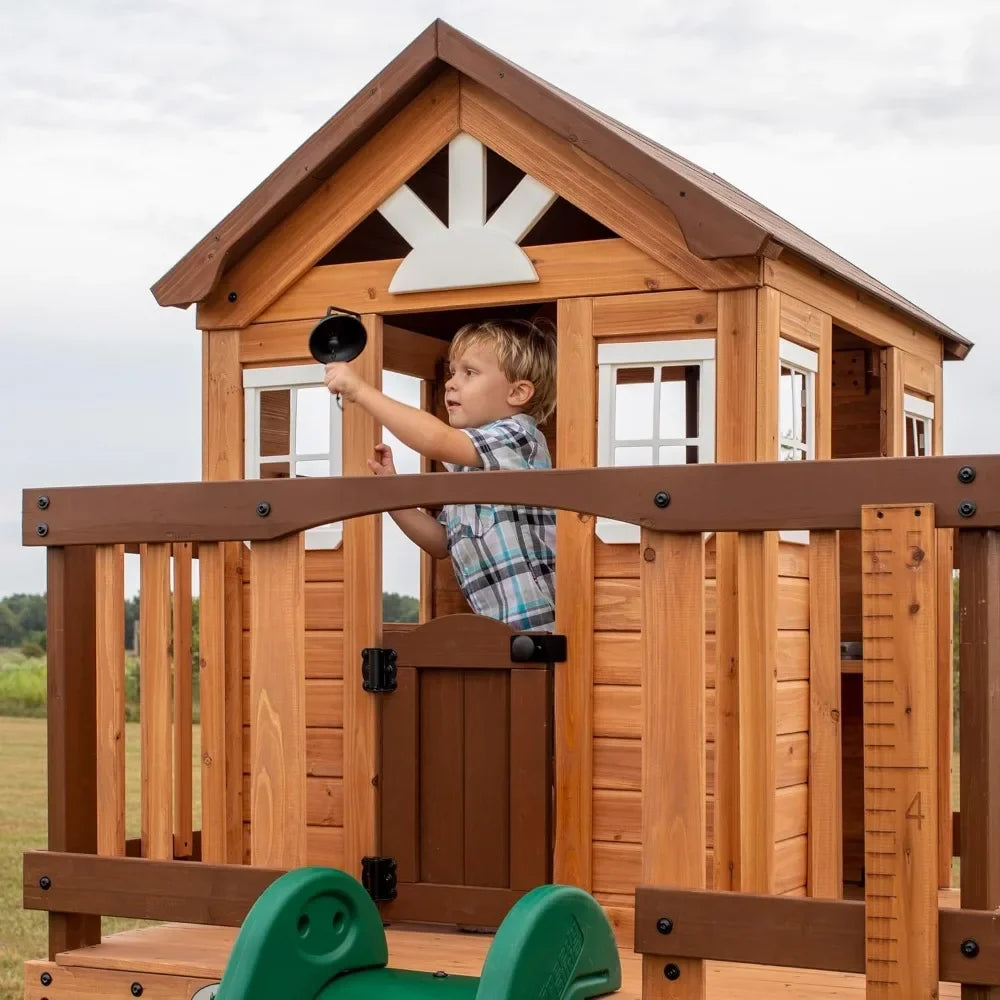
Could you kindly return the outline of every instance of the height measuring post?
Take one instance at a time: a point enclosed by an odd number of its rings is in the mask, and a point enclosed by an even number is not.
[[[935,545],[933,505],[864,506],[862,513],[864,657],[864,754],[866,965],[866,994],[869,1000],[907,1000],[938,995],[937,822],[937,747]]]

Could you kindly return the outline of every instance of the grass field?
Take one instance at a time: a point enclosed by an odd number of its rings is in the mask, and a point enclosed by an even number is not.
[[[45,849],[47,839],[46,776],[46,724],[44,719],[0,717],[0,1000],[19,1000],[23,995],[23,962],[29,958],[45,958],[47,954],[47,919],[44,913],[22,910],[22,854],[28,850]],[[126,727],[127,835],[132,838],[139,835],[139,726],[130,722]],[[201,736],[195,726],[192,755],[195,827],[200,820],[198,750]],[[104,934],[142,925],[139,921],[108,918],[103,921]]]

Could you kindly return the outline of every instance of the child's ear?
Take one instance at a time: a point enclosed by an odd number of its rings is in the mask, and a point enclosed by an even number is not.
[[[508,401],[509,405],[525,408],[535,394],[535,388],[532,382],[525,380],[521,380],[511,383],[508,394]]]

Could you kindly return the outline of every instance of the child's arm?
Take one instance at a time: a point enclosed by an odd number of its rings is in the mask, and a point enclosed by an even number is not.
[[[331,393],[340,393],[346,399],[359,405],[405,444],[427,458],[456,465],[482,467],[482,459],[468,435],[446,424],[431,414],[392,399],[365,382],[345,363],[331,363],[326,366],[325,382]]]
[[[434,558],[442,559],[448,557],[447,538],[444,525],[420,509],[404,509],[389,512],[391,517],[407,537]],[[368,459],[368,466],[376,476],[396,475],[391,448],[383,443],[375,447],[375,459]]]

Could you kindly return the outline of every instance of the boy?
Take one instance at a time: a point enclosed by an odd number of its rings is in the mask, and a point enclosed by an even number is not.
[[[346,363],[327,364],[325,380],[329,390],[362,407],[404,443],[426,457],[444,463],[450,471],[552,468],[547,442],[537,427],[550,415],[555,403],[555,347],[553,334],[528,321],[497,320],[467,324],[454,336],[449,353],[450,375],[444,388],[449,424],[428,413],[389,398],[359,378]],[[461,591],[475,612],[503,621],[516,630],[551,630],[554,622],[554,559],[555,511],[546,508],[498,505],[446,505],[437,520],[418,508],[391,512],[393,519],[410,539],[436,559],[450,555]],[[375,475],[396,474],[390,447],[380,443],[368,463]]]

